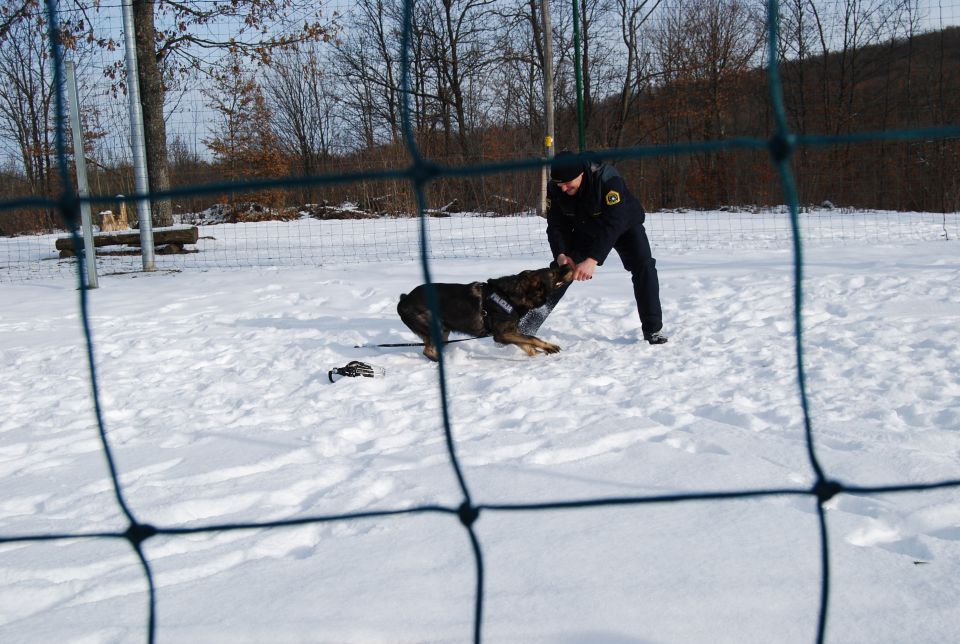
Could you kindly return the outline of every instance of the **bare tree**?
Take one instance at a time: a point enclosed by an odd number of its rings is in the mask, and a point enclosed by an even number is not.
[[[50,37],[48,19],[38,0],[0,3],[0,141],[7,149],[3,152],[21,165],[31,193],[35,195],[48,195],[54,192],[54,135],[57,125],[56,116],[53,112],[53,100],[59,88],[55,87],[50,48]],[[90,39],[81,37],[84,27],[68,24],[68,30],[61,32],[61,45],[80,65],[89,46]],[[87,144],[99,135],[95,125],[98,114],[93,110],[87,110],[80,116]],[[72,140],[66,142],[68,154],[72,153]]]
[[[755,68],[764,42],[764,22],[758,6],[746,4],[743,0],[692,0],[667,7],[654,38],[655,46],[666,87],[663,93],[666,99],[664,119],[668,140],[691,140],[720,139],[727,136],[727,128],[736,115],[732,107],[737,104],[749,71]],[[718,154],[703,154],[689,159],[691,166],[687,169],[686,186],[700,187],[702,193],[714,193],[723,203],[727,188],[731,183],[725,175],[725,167]]]
[[[334,23],[324,15],[316,3],[303,0],[132,0],[141,99],[144,121],[148,171],[151,191],[163,191],[169,188],[166,127],[164,112],[168,90],[176,76],[209,67],[205,57],[211,52],[237,54],[262,63],[269,61],[274,52],[305,42],[330,38],[335,28]],[[101,0],[71,0],[69,13],[61,25],[61,35],[67,48],[81,40],[112,48],[118,46],[115,41],[97,38],[93,32],[90,12],[99,10]],[[40,0],[11,0],[0,6],[0,40],[18,24],[29,20],[40,11]],[[169,200],[162,200],[153,211],[159,225],[172,223]],[[123,81],[119,63],[105,73]],[[213,25],[226,25],[229,36],[218,36]]]
[[[259,63],[268,62],[276,51],[295,46],[299,43],[330,38],[334,30],[334,24],[324,16],[316,4],[305,0],[251,0],[243,2],[232,0],[132,0],[138,60],[138,69],[148,170],[151,192],[169,189],[166,124],[164,114],[168,91],[176,78],[198,70],[214,73],[229,66],[214,65],[212,71],[206,58],[211,53],[238,54]],[[155,204],[153,215],[159,225],[167,225],[173,221],[169,201],[163,200]],[[217,36],[216,25],[227,26],[228,36]],[[295,17],[295,28],[284,27],[290,17]]]
[[[274,59],[266,71],[264,86],[269,93],[273,111],[273,128],[279,143],[284,151],[296,160],[299,172],[306,175],[313,175],[321,170],[323,160],[332,154],[335,116],[337,108],[337,94],[326,72],[330,67],[322,58],[317,48],[310,45],[282,53]],[[307,198],[313,202],[315,194],[311,193]]]
[[[593,124],[595,110],[611,93],[611,88],[621,86],[625,61],[619,41],[619,27],[613,17],[614,0],[576,0],[578,14],[580,53],[579,68],[583,92],[583,116],[587,148],[608,143],[604,123],[594,129]],[[576,81],[577,67],[572,8],[571,3],[561,2],[554,13],[553,41],[555,50],[555,87],[558,109],[557,142],[558,148],[576,148],[578,125]]]
[[[333,63],[344,82],[341,88],[343,105],[350,113],[348,120],[355,124],[354,136],[357,146],[370,150],[382,139],[390,142],[398,140],[401,134],[400,103],[400,81],[401,33],[403,26],[402,3],[392,0],[358,0],[352,13],[347,17],[344,36],[337,45]]]
[[[781,63],[781,79],[792,128],[800,134],[806,134],[808,121],[807,73],[809,60],[815,47],[816,31],[814,22],[817,18],[816,7],[810,0],[783,0],[780,5],[779,26],[777,46],[779,59]]]
[[[50,67],[46,33],[47,23],[42,14],[33,14],[32,19],[15,21],[8,23],[4,38],[0,42],[0,130],[3,140],[13,143],[16,149],[10,151],[21,163],[32,194],[37,195],[52,193],[54,119],[50,109],[56,91]]]
[[[618,148],[622,148],[625,128],[631,109],[653,75],[649,67],[649,57],[645,55],[641,34],[651,16],[660,4],[660,0],[616,0],[615,4],[620,25],[620,37],[624,47],[624,61],[617,101],[617,109],[612,126],[612,134],[606,138],[611,146]]]
[[[11,28],[21,22],[27,15],[36,10],[36,2],[33,0],[16,0],[4,2],[0,9],[0,40],[6,39]]]
[[[472,136],[479,123],[484,85],[484,75],[493,63],[491,55],[493,25],[487,21],[494,0],[442,0],[438,5],[424,3],[421,8],[427,41],[428,61],[436,83],[436,91],[446,140],[457,139],[460,153],[468,160],[476,159],[479,151]]]
[[[504,3],[494,15],[500,22],[496,32],[497,43],[495,47],[497,65],[493,66],[490,85],[492,99],[486,117],[496,122],[497,126],[508,130],[519,129],[529,135],[528,144],[535,150],[539,151],[543,124],[543,34],[538,0],[519,0],[513,3]]]

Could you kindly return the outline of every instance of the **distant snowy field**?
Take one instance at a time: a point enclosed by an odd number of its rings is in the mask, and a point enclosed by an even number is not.
[[[213,268],[106,275],[88,295],[103,412],[127,502],[140,521],[166,527],[252,522],[463,502],[445,449],[437,368],[414,348],[358,348],[354,345],[416,340],[395,315],[397,297],[423,281],[420,265],[398,246],[391,261]],[[614,254],[591,282],[574,284],[539,335],[564,347],[560,354],[527,358],[520,350],[481,339],[450,345],[445,355],[447,399],[456,447],[474,503],[491,504],[811,486],[814,480],[804,439],[794,349],[792,254],[788,247],[682,249],[667,242],[667,219],[651,219],[648,226],[658,261],[669,343],[655,348],[642,343],[628,276]],[[821,583],[819,532],[814,499],[796,495],[736,500],[544,511],[483,511],[475,525],[485,559],[484,641],[564,644],[813,642]],[[475,571],[469,538],[455,516],[424,514],[280,528],[151,538],[143,546],[156,574],[158,642],[465,642],[472,637]],[[878,238],[845,223],[805,251],[805,357],[816,453],[830,478],[865,486],[960,479],[960,247],[956,241]],[[97,436],[75,285],[63,279],[0,283],[0,537],[125,530]],[[827,506],[832,581],[827,642],[940,643],[960,639],[960,487],[922,493],[836,496]],[[0,642],[143,642],[147,623],[146,585],[138,560],[123,540],[74,539],[0,545]],[[475,281],[546,265],[541,219],[513,256],[440,258],[430,264],[434,281]],[[328,370],[356,358],[384,368],[386,376],[328,381]],[[350,222],[358,240],[382,234],[376,222]],[[783,234],[782,216],[762,224]],[[437,248],[459,246],[437,232]]]

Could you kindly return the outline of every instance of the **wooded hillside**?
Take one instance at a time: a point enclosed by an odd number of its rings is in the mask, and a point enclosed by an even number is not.
[[[653,153],[637,158],[612,158],[648,209],[782,205],[779,179],[766,151],[731,148],[722,151],[672,154],[685,144],[769,137],[775,129],[768,86],[765,3],[738,0],[696,0],[656,4],[635,0],[579,0],[585,148],[597,152],[635,147]],[[400,53],[403,13],[401,0],[357,0],[323,36],[332,38],[260,54],[256,62],[232,50],[205,75],[199,89],[209,115],[205,136],[171,128],[179,110],[171,107],[165,153],[170,187],[408,167],[409,157],[403,135]],[[784,102],[791,131],[804,138],[960,124],[960,28],[921,33],[914,1],[822,5],[808,0],[784,0],[780,7],[779,51]],[[458,2],[414,5],[408,55],[410,126],[421,154],[444,165],[460,165],[543,156],[543,39],[538,4],[516,0]],[[954,138],[801,145],[792,157],[802,203],[901,210],[954,211],[960,208],[958,144]],[[52,171],[54,126],[48,78],[24,94],[31,52],[44,60],[42,14],[28,29],[11,22],[0,41],[0,58],[11,63],[0,74],[6,102],[0,112],[0,140],[10,152],[0,167],[0,199],[60,194],[58,174]],[[371,212],[408,214],[416,210],[408,181],[396,180],[176,197],[173,212],[197,212],[216,202],[256,201],[270,208],[350,201]],[[539,171],[430,182],[430,207],[501,213],[531,210],[539,203]],[[108,147],[123,139],[123,94],[83,113],[91,193],[108,197],[135,193],[129,151]],[[570,6],[553,4],[558,150],[579,148]],[[0,234],[49,229],[57,224],[52,216],[9,211],[0,213]],[[184,100],[186,83],[171,76],[164,95]],[[108,42],[114,39],[76,38],[74,55]],[[118,78],[115,68],[99,69],[82,78]],[[166,62],[186,79],[199,71]]]

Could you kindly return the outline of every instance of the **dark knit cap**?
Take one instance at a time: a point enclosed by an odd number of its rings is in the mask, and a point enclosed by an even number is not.
[[[554,182],[563,183],[573,180],[583,172],[585,171],[585,165],[572,151],[560,151],[554,158],[551,164],[551,178]]]

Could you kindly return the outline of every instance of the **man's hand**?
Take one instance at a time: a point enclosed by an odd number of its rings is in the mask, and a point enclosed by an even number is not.
[[[597,266],[597,261],[592,258],[588,258],[574,266],[573,280],[578,281],[591,280],[595,270]]]
[[[582,281],[592,279],[593,274],[598,264],[596,260],[588,258],[578,264],[571,258],[562,253],[557,256],[556,260],[557,266],[569,265],[574,269],[573,280],[578,281]]]

